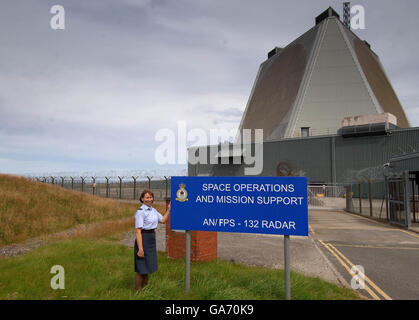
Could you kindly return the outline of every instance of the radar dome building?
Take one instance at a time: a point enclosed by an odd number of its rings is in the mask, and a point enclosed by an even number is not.
[[[410,125],[403,109],[378,57],[367,42],[360,39],[340,21],[339,16],[331,7],[314,19],[316,25],[284,48],[277,47],[268,53],[268,59],[261,64],[238,130],[264,128],[264,141],[269,141],[287,138],[333,134],[337,133],[344,118],[365,115],[389,113],[395,116],[399,127],[407,129]]]
[[[367,42],[360,39],[339,20],[339,16],[331,7],[315,19],[316,25],[284,48],[275,48],[268,53],[268,59],[261,64],[238,130],[248,129],[252,132],[263,128],[263,140],[250,143],[240,140],[247,135],[238,134],[236,142],[188,148],[188,176],[243,176],[248,175],[271,176],[306,176],[308,182],[309,205],[322,208],[331,207],[382,218],[409,228],[411,220],[419,221],[419,136],[419,127],[412,128],[378,57]]]
[[[338,184],[354,182],[365,178],[365,171],[369,172],[369,179],[384,180],[384,175],[392,171],[400,171],[419,172],[419,127],[412,128],[378,57],[367,42],[360,39],[339,19],[339,15],[330,7],[315,18],[315,26],[284,48],[275,48],[268,53],[268,59],[261,64],[238,129],[263,130],[263,165],[259,176],[282,176],[305,175],[311,184]],[[230,144],[227,151],[220,145],[205,146],[189,148],[189,159],[202,157],[205,161],[189,161],[188,175],[203,175],[236,176],[245,175],[244,150],[256,152],[254,147],[240,147],[240,134],[236,144]],[[392,166],[383,166],[391,162]]]

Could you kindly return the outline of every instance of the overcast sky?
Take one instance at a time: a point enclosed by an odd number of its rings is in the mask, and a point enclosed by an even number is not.
[[[330,5],[342,15],[342,1],[318,0],[149,0],[15,0],[0,2],[0,172],[17,174],[120,170],[134,170],[163,169],[155,161],[154,151],[162,143],[155,140],[155,133],[162,128],[177,130],[177,121],[186,121],[187,129],[234,128],[238,127],[260,64],[274,46],[285,46],[313,26],[315,17]],[[419,126],[419,40],[419,2],[415,0],[392,1],[388,0],[351,1],[351,5],[364,5],[366,15],[366,29],[354,31],[360,38],[368,41],[380,58],[412,126]],[[53,30],[50,25],[51,6],[61,4],[65,10],[65,30]]]

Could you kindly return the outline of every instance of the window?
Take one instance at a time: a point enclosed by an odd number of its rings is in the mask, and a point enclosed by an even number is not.
[[[301,127],[301,136],[303,137],[307,137],[311,134],[309,134],[309,129],[311,128],[307,127]]]

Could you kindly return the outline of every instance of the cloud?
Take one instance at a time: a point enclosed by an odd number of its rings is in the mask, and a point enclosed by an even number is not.
[[[327,0],[275,1],[201,1],[183,0],[177,1],[125,0],[65,1],[66,30],[51,30],[49,23],[52,16],[49,11],[55,1],[15,1],[3,2],[0,6],[0,36],[2,43],[0,54],[0,144],[1,171],[25,172],[50,168],[65,170],[89,168],[139,168],[155,166],[154,151],[158,144],[153,137],[160,128],[176,129],[179,121],[186,121],[188,129],[200,128],[208,132],[212,127],[233,128],[238,127],[260,63],[266,59],[266,53],[276,45],[286,45],[314,25],[314,17],[332,4],[339,12],[341,4]],[[393,85],[413,125],[419,125],[418,96],[416,89],[419,65],[413,53],[419,50],[415,32],[418,26],[416,15],[419,4],[411,1],[360,1],[366,8],[367,30],[356,31],[359,36],[369,41],[379,55]]]

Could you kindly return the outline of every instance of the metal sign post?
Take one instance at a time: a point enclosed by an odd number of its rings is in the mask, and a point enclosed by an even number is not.
[[[188,292],[190,291],[190,270],[191,250],[191,235],[189,230],[188,229],[185,233],[185,291]]]
[[[285,292],[285,299],[287,300],[291,300],[291,295],[290,276],[290,261],[289,246],[290,236],[288,235],[284,235],[284,272]]]
[[[290,235],[297,236],[308,236],[307,177],[186,177],[172,177],[171,199],[172,197],[170,226],[172,230],[186,230],[185,237],[185,288],[187,293],[190,289],[191,231],[232,232],[284,235],[284,261],[285,283],[285,296],[287,300],[291,299],[290,270],[290,254],[289,247]]]

